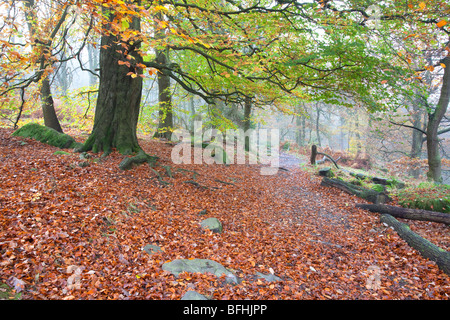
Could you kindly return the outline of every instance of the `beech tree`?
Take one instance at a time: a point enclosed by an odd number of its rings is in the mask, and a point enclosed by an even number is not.
[[[101,13],[97,14],[101,27],[101,44],[99,64],[100,72],[98,95],[93,129],[88,139],[79,151],[93,150],[95,152],[102,151],[108,154],[115,148],[122,154],[130,154],[140,151],[136,135],[136,131],[141,99],[143,81],[142,77],[143,59],[140,53],[140,17],[133,12],[127,14],[121,11],[120,4],[105,4],[101,7]]]
[[[383,41],[388,31],[406,21],[447,31],[437,15],[446,12],[441,1],[433,1],[435,8],[427,13],[421,4],[403,7],[392,1],[380,4],[380,15],[374,18],[367,1],[316,1],[309,2],[287,1],[259,1],[253,2],[229,1],[213,2],[205,0],[193,1],[105,1],[61,2],[62,13],[81,16],[90,24],[83,29],[87,35],[91,29],[101,36],[100,53],[100,82],[93,130],[81,150],[110,153],[114,147],[121,153],[130,154],[141,151],[135,134],[140,107],[143,82],[142,78],[148,75],[158,75],[161,84],[160,97],[161,105],[171,106],[168,84],[172,82],[184,90],[201,98],[208,104],[223,103],[239,103],[246,106],[246,115],[250,115],[250,109],[272,104],[283,112],[291,112],[299,100],[309,101],[320,100],[330,104],[350,106],[355,103],[362,104],[371,111],[385,111],[401,100],[398,95],[409,91],[399,89],[399,82],[416,76],[409,66],[402,64],[395,52],[395,44]],[[440,106],[430,113],[429,158],[437,159],[433,153],[433,123],[439,123],[448,100],[443,96]],[[1,67],[7,69],[3,92],[19,88],[39,78],[35,77],[30,82],[16,81],[12,87],[8,79],[17,75],[5,62]],[[26,52],[13,51],[14,44],[4,40],[4,49],[18,66],[27,56]],[[173,124],[168,116],[159,123],[168,132]],[[65,27],[55,31],[63,40]],[[439,161],[430,160],[430,168],[437,166]],[[369,26],[374,21],[382,27],[377,29]],[[52,18],[57,21],[63,17],[60,13]],[[88,41],[85,35],[82,46]],[[53,57],[47,61],[58,61]]]
[[[157,6],[138,1],[112,2],[98,4],[102,9],[100,14],[96,3],[92,2],[90,10],[100,21],[99,29],[102,37],[100,52],[100,83],[93,131],[81,150],[89,150],[109,152],[114,148],[127,155],[140,150],[136,137],[137,116],[139,112],[144,68],[153,73],[157,70],[160,86],[160,103],[166,103],[170,108],[170,101],[166,90],[170,78],[186,91],[202,97],[207,103],[214,104],[217,99],[227,102],[245,103],[248,116],[250,111],[250,100],[252,106],[283,98],[286,94],[297,97],[337,88],[350,78],[340,76],[347,71],[358,79],[364,77],[369,78],[368,57],[362,59],[352,55],[348,58],[346,46],[354,46],[354,42],[331,32],[324,44],[310,44],[307,40],[321,32],[322,26],[313,26],[316,31],[305,29],[310,24],[304,15],[316,15],[317,4],[303,4],[300,9],[294,4],[272,6],[269,2],[253,4],[214,3],[198,1],[194,3],[182,2],[161,2]],[[177,63],[167,63],[167,49],[172,51]],[[147,26],[156,25],[151,34],[141,28],[141,23]],[[153,48],[153,52],[144,52],[141,48]],[[310,93],[301,91],[305,87],[312,89]],[[362,86],[358,84],[357,89],[362,93]],[[171,125],[162,123],[165,128]]]

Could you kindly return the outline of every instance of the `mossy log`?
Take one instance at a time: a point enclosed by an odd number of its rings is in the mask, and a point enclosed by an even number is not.
[[[318,173],[319,173],[319,176],[327,177],[331,177],[333,176],[333,172],[332,172],[330,167],[323,167],[325,168],[321,168]]]
[[[378,192],[374,190],[361,187],[346,182],[338,179],[333,179],[324,177],[321,183],[322,186],[326,186],[333,187],[337,188],[347,193],[355,195],[368,201],[374,203],[387,203],[391,200],[387,194]]]
[[[35,123],[30,123],[23,126],[17,130],[11,135],[15,136],[19,136],[23,137],[32,138],[39,141],[62,149],[69,148],[76,148],[81,146],[82,144],[76,142],[74,138],[66,134],[57,131],[51,128]]]
[[[395,217],[400,218],[415,220],[436,222],[445,224],[450,225],[450,214],[438,212],[419,209],[413,209],[393,206],[389,205],[381,204],[356,204],[356,207],[368,210],[374,212],[385,214],[389,214]]]
[[[400,189],[406,187],[405,183],[399,181],[393,180],[388,179],[380,177],[365,175],[367,174],[357,173],[346,171],[351,175],[357,178],[362,180],[365,179],[371,180],[373,183],[388,186],[394,186]]]
[[[382,214],[380,217],[380,221],[394,228],[394,229],[403,240],[405,240],[408,244],[410,246],[416,250],[424,257],[436,262],[439,268],[448,275],[450,275],[450,252],[447,251],[437,246],[426,239],[421,237],[410,229],[408,225],[400,222],[395,218],[391,215],[387,214]]]

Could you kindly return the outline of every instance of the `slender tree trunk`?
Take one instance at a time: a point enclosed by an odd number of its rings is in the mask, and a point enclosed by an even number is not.
[[[171,95],[170,86],[170,77],[163,72],[165,71],[158,71],[158,76],[159,104],[159,123],[158,127],[157,136],[170,140],[172,132],[173,124],[173,116]],[[162,64],[166,64],[167,60],[165,51],[159,52],[156,60]]]
[[[418,130],[412,130],[412,142],[410,155],[411,159],[420,159],[422,151],[423,141],[423,133]],[[422,109],[420,106],[420,99],[414,99],[413,104],[413,109],[412,122],[413,126],[417,128],[421,128]],[[409,174],[415,178],[418,178],[420,174],[420,169],[414,166],[409,170]]]
[[[321,146],[320,131],[320,126],[319,128],[320,122],[320,108],[317,103],[316,108],[316,130],[317,140],[318,146]]]
[[[296,129],[295,134],[296,132],[296,142],[300,147],[302,144],[303,139],[302,132],[302,117],[304,116],[296,116]]]
[[[157,131],[154,136],[156,136],[170,140],[171,138],[173,127],[173,116],[171,95],[170,86],[170,76],[165,73],[164,70],[159,70],[157,75],[159,95],[159,123]],[[158,21],[162,21],[163,17],[161,12],[156,13],[155,30],[155,39],[163,39],[166,37],[165,32],[165,28],[161,29],[158,25]],[[156,49],[156,62],[162,65],[168,65],[168,48],[164,48],[160,50]]]
[[[356,158],[359,158],[361,151],[362,147],[361,142],[361,138],[359,126],[359,117],[357,112],[356,111],[355,120],[355,127],[356,145]]]
[[[41,105],[43,113],[44,121],[45,126],[55,129],[57,131],[62,133],[63,131],[58,120],[54,106],[54,102],[52,97],[49,77],[47,75],[42,81],[40,89]]]
[[[194,100],[194,96],[192,95],[189,100],[190,118],[189,128],[191,135],[194,135],[194,133],[195,125],[194,127],[196,113],[195,108]]]
[[[428,179],[437,182],[442,182],[441,169],[441,159],[439,150],[438,127],[447,110],[450,96],[450,56],[448,56],[442,60],[445,65],[443,80],[439,101],[433,113],[430,109],[428,115],[427,138],[427,147],[429,171],[427,172]]]
[[[343,128],[345,124],[345,117],[342,117],[341,115],[340,120],[340,149],[343,150],[345,149],[345,140],[344,142],[345,134]]]
[[[251,113],[252,103],[252,99],[248,97],[245,98],[244,107],[244,117],[243,128],[244,132],[246,132],[250,129],[251,123]],[[250,149],[250,137],[246,135],[245,140],[245,150],[249,151]]]
[[[41,105],[43,113],[44,121],[45,126],[52,128],[59,132],[63,132],[55,111],[53,99],[51,93],[51,89],[49,77],[48,72],[42,80],[40,89]],[[27,23],[31,36],[31,38],[36,40],[37,35],[36,32],[37,15],[34,11],[34,7],[35,3],[34,0],[27,0],[23,3],[25,4],[26,12],[25,16]],[[48,44],[43,44],[41,49],[42,55],[40,58],[40,64],[44,69],[47,64],[45,57],[46,54],[50,53],[51,49]],[[41,46],[34,41],[33,47]],[[46,41],[41,40],[40,43],[45,43]],[[38,72],[43,72],[42,70]]]
[[[130,154],[141,151],[137,140],[136,131],[142,92],[142,77],[138,76],[133,77],[128,73],[141,74],[142,70],[137,67],[136,63],[142,63],[142,58],[138,52],[139,48],[139,40],[132,45],[123,43],[119,37],[107,31],[101,38],[100,61],[100,78],[98,95],[93,130],[80,151],[92,150],[94,152],[104,151],[108,155],[115,147],[121,154]],[[140,18],[133,17],[129,29],[140,31]],[[111,20],[115,14],[111,12]],[[127,62],[119,65],[119,61]],[[127,59],[127,55],[133,58]]]

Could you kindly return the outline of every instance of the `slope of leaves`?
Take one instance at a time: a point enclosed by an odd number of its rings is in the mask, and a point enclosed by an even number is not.
[[[188,290],[195,290],[214,299],[448,299],[450,280],[433,262],[423,258],[392,231],[379,223],[378,215],[354,208],[354,204],[362,201],[339,191],[319,186],[320,180],[293,167],[272,176],[260,176],[258,165],[173,165],[170,160],[171,144],[146,139],[139,142],[145,151],[160,157],[160,166],[154,168],[168,185],[161,183],[146,164],[123,172],[117,167],[123,157],[115,153],[101,160],[97,154],[86,160],[80,160],[79,154],[53,154],[58,149],[32,140],[12,137],[9,129],[0,129],[0,175],[1,183],[0,206],[0,282],[7,283],[22,292],[22,299],[178,299]],[[161,264],[179,258],[204,258],[214,260],[233,270],[243,281],[237,285],[226,284],[224,279],[210,275],[182,273],[178,278],[162,270]],[[412,228],[443,248],[449,249],[448,227],[431,223],[415,222]],[[205,217],[217,217],[223,222],[224,232],[220,234],[203,231],[199,223]],[[373,265],[380,269],[380,286],[375,288],[366,285]],[[256,272],[273,273],[285,281],[269,282],[255,277]],[[159,245],[163,251],[150,256],[141,249],[147,244]],[[169,177],[162,166],[170,166],[173,177]],[[195,180],[199,185],[184,182],[193,179],[192,170],[196,172]],[[200,217],[199,212],[206,209],[207,214]]]

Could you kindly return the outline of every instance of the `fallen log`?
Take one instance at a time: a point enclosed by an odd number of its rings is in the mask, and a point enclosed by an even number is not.
[[[395,217],[400,218],[415,220],[436,222],[445,224],[450,225],[450,214],[438,212],[419,209],[413,209],[393,206],[389,205],[381,204],[356,204],[356,207],[368,210],[374,212],[385,214],[389,214]]]
[[[379,192],[371,189],[368,189],[351,184],[338,179],[333,179],[324,177],[321,183],[322,186],[326,186],[333,187],[337,188],[347,193],[355,195],[368,201],[374,203],[385,203],[391,201],[388,195],[383,192]]]
[[[387,214],[381,214],[380,219],[381,222],[393,227],[400,237],[407,242],[409,246],[410,246],[416,250],[424,257],[436,262],[436,263],[441,270],[448,275],[450,275],[450,252],[447,251],[437,246],[426,239],[423,238],[411,230],[408,225],[400,222],[391,215]]]
[[[361,180],[366,179],[371,180],[373,183],[382,185],[386,186],[390,185],[391,186],[395,186],[400,189],[406,187],[405,183],[404,183],[400,181],[392,180],[380,177],[366,175],[366,174],[359,173],[355,173],[350,171],[347,171],[349,174]]]

